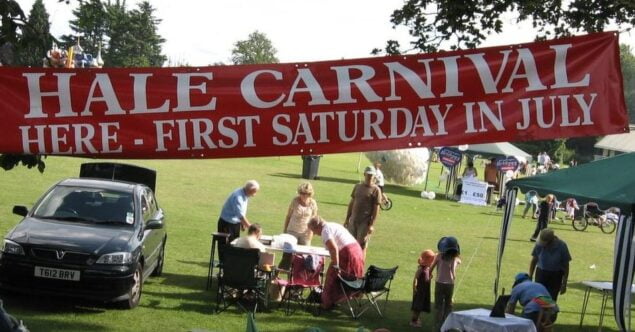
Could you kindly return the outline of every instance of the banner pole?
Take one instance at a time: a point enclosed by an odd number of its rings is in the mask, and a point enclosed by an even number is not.
[[[429,174],[431,170],[432,155],[430,154],[429,153],[428,163],[426,171],[426,176],[425,180],[424,191],[427,191],[428,180],[429,178]]]

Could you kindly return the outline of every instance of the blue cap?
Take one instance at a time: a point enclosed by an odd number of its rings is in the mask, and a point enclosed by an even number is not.
[[[460,254],[460,247],[456,238],[452,236],[447,236],[449,237],[442,237],[439,241],[437,247],[438,251],[442,253],[445,253],[449,251],[453,250]]]
[[[530,280],[530,276],[525,272],[519,272],[521,273],[517,273],[515,277],[514,286],[525,281]]]

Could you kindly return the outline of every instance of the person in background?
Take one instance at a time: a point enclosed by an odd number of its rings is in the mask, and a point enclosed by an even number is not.
[[[385,182],[383,173],[381,170],[381,166],[382,166],[381,162],[377,161],[374,164],[374,169],[375,173],[374,180],[375,178],[375,183],[380,190],[381,196],[381,200],[385,202],[386,198],[384,192],[384,188]]]
[[[549,168],[549,167],[552,163],[552,161],[549,155],[545,152],[543,152],[543,164],[548,170]]]
[[[537,162],[539,166],[544,166],[546,161],[545,159],[546,153],[547,152],[540,152],[537,157]]]
[[[418,267],[413,280],[413,298],[411,306],[412,316],[409,324],[413,327],[421,327],[422,325],[419,318],[421,312],[430,312],[431,300],[431,267],[436,255],[432,250],[424,250],[421,254],[418,260]]]
[[[552,299],[557,302],[558,295],[566,293],[569,270],[569,263],[572,259],[567,246],[564,241],[555,236],[553,229],[546,228],[541,231],[539,239],[532,252],[532,258],[529,269],[529,276],[533,277],[535,272],[534,280],[547,288]]]
[[[526,215],[530,208],[532,209],[532,215],[531,213],[532,218],[535,218],[535,216],[538,204],[538,196],[536,191],[532,190],[531,190],[525,194],[525,207],[522,216],[523,219],[526,218]]]
[[[577,210],[579,210],[579,207],[576,200],[574,198],[570,198],[565,201],[565,205],[566,217],[572,220],[575,219],[575,215]]]
[[[439,252],[435,257],[430,269],[431,274],[436,267],[437,271],[435,286],[435,309],[436,313],[435,318],[435,331],[438,331],[448,315],[453,309],[453,300],[454,284],[456,277],[456,269],[461,262],[460,255],[460,250],[458,242],[455,237],[444,237],[439,240],[438,248]]]
[[[467,164],[462,174],[462,177],[471,177],[475,178],[478,177],[478,173],[476,168],[474,166],[473,160],[470,158],[467,162]]]
[[[369,166],[364,170],[364,183],[356,184],[351,194],[351,199],[349,203],[345,220],[344,225],[348,230],[356,239],[362,248],[365,256],[370,237],[374,230],[374,225],[378,215],[380,200],[380,189],[373,183],[375,174],[374,168]]]
[[[491,196],[494,188],[498,188],[498,171],[496,167],[496,158],[491,158],[489,163],[485,166],[484,173],[484,181],[488,183],[487,196],[487,203],[489,204],[491,201]]]
[[[545,287],[541,284],[536,282],[532,282],[530,277],[527,273],[521,272],[516,275],[510,298],[507,305],[506,312],[510,314],[515,314],[516,302],[520,302],[523,309],[521,317],[529,319],[533,321],[535,326],[538,327],[538,320],[541,308],[546,309],[546,314],[550,315],[550,321],[554,323],[557,317],[558,308]]]
[[[318,207],[316,202],[313,198],[314,192],[312,185],[308,182],[300,184],[297,189],[297,196],[293,198],[289,206],[285,219],[284,228],[284,232],[292,235],[298,240],[298,244],[303,245],[310,245],[313,234],[308,227],[308,223],[311,218],[318,215]]]
[[[350,234],[348,230],[338,223],[326,222],[321,217],[317,216],[310,219],[308,226],[314,234],[320,236],[325,247],[329,252],[331,261],[326,275],[326,279],[321,297],[321,308],[327,310],[332,308],[334,304],[344,300],[345,296],[339,284],[338,275],[347,280],[355,280],[363,277],[364,273],[364,257],[362,249],[356,239]]]
[[[236,247],[248,249],[259,249],[261,253],[265,253],[265,247],[260,241],[262,233],[262,229],[260,225],[256,223],[252,223],[248,228],[246,236],[240,237],[232,241],[231,244]]]
[[[230,234],[227,242],[231,242],[240,235],[240,231],[248,228],[251,224],[247,218],[247,208],[249,198],[256,195],[260,188],[259,183],[255,180],[248,180],[244,186],[233,191],[224,203],[218,222],[217,228],[218,232]]]
[[[538,213],[538,221],[536,225],[535,231],[530,239],[531,242],[535,242],[541,230],[547,227],[550,218],[552,214],[552,206],[554,202],[554,195],[548,194],[543,201],[540,202]]]

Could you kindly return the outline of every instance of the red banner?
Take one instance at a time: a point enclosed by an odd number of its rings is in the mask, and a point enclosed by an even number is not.
[[[106,158],[211,158],[316,154],[509,141],[538,140],[562,137],[602,135],[629,131],[622,86],[617,33],[608,32],[543,42],[451,52],[307,63],[181,68],[85,69],[0,68],[1,153],[83,155]]]

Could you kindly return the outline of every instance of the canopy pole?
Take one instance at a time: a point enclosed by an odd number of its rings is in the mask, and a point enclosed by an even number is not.
[[[630,313],[631,303],[631,292],[635,262],[635,247],[633,243],[635,232],[635,225],[633,225],[635,207],[635,203],[631,208],[630,214],[621,214],[617,227],[617,232],[615,241],[614,258],[613,289],[613,295],[614,315],[619,331],[631,331],[631,317]]]
[[[517,187],[512,189],[507,189],[505,193],[505,198],[507,202],[502,218],[502,219],[497,258],[496,272],[494,284],[494,295],[495,301],[498,297],[498,294],[500,274],[502,267],[502,259],[504,252],[507,237],[511,223],[515,208],[515,204],[510,202],[515,202],[518,191]]]

